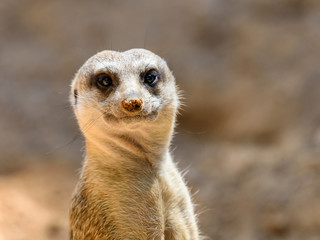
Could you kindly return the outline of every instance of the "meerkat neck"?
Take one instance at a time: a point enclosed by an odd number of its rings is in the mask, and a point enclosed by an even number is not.
[[[127,127],[119,127],[107,129],[105,132],[100,132],[91,137],[86,137],[86,157],[87,161],[94,161],[101,162],[101,164],[106,164],[129,163],[133,161],[146,161],[150,164],[155,166],[161,163],[162,159],[165,159],[168,154],[174,125],[174,115],[171,115],[171,118],[167,116],[158,116],[158,118],[155,122],[138,125],[137,126],[133,125],[130,129]]]

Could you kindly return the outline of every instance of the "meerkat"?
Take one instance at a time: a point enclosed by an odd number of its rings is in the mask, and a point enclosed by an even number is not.
[[[177,110],[179,106],[179,99],[174,77],[164,60],[150,51],[143,49],[132,49],[124,52],[110,51],[102,51],[87,60],[76,74],[71,85],[71,95],[70,99],[81,130],[85,138],[85,158],[79,180],[72,201],[70,211],[70,239],[77,240],[116,240],[120,239],[137,240],[195,240],[200,239],[197,223],[190,195],[182,177],[173,161],[169,148],[173,133]]]

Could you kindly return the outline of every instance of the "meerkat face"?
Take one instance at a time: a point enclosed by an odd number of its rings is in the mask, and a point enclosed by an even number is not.
[[[105,51],[100,52],[89,59],[78,71],[72,83],[71,101],[80,124],[81,128],[86,128],[86,125],[112,125],[119,124],[128,125],[155,121],[161,115],[167,116],[174,115],[179,104],[174,78],[165,61],[158,56],[149,51],[142,49],[133,49],[125,52]]]

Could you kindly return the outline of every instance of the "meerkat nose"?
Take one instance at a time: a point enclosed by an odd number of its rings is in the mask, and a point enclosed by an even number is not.
[[[134,113],[135,112],[140,112],[142,108],[143,102],[144,101],[140,98],[130,98],[121,101],[122,106],[125,111]]]

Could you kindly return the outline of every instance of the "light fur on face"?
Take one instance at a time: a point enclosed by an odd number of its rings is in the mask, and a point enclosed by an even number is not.
[[[87,60],[77,73],[72,83],[70,100],[81,130],[86,140],[86,155],[80,179],[74,195],[70,211],[70,239],[78,240],[83,239],[167,239],[199,239],[199,235],[193,208],[188,190],[172,159],[169,149],[174,127],[179,100],[174,78],[166,63],[163,59],[149,51],[142,49],[133,49],[125,52],[102,51]]]

